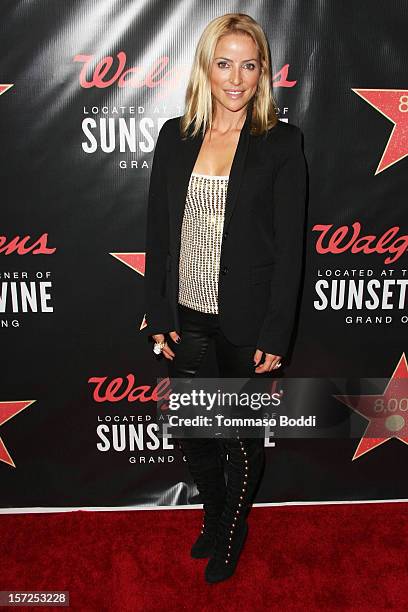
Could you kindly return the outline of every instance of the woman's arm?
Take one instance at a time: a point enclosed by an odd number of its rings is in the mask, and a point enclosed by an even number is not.
[[[265,318],[258,339],[257,348],[267,353],[284,356],[287,352],[293,329],[296,306],[301,276],[302,262],[306,191],[306,167],[305,160],[301,146],[302,131],[295,126],[291,126],[293,130],[291,140],[274,182],[273,191],[273,225],[275,249],[275,259],[274,272],[271,282],[271,290],[269,302]]]
[[[149,186],[148,198],[145,265],[145,301],[146,307],[147,331],[149,335],[168,332],[174,329],[170,307],[168,301],[163,293],[166,277],[166,260],[168,252],[169,238],[169,218],[167,194],[167,188],[163,169],[166,158],[165,154],[168,144],[168,136],[169,120],[163,124],[158,136],[154,153]]]

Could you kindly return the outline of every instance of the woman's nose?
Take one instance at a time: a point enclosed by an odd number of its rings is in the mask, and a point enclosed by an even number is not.
[[[242,80],[241,74],[240,72],[240,68],[236,68],[232,70],[231,81],[231,83],[235,85],[236,86],[240,84]]]

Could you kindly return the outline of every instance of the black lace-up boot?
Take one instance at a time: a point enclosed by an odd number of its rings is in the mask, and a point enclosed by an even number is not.
[[[246,520],[263,471],[265,454],[263,439],[241,439],[237,438],[225,440],[225,445],[228,452],[227,473],[228,477],[225,506],[218,524],[214,553],[207,565],[205,572],[205,577],[208,582],[212,583],[227,579],[234,573],[247,536],[248,528]]]
[[[215,538],[219,519],[224,507],[226,488],[224,473],[224,465],[216,439],[181,439],[177,442],[185,456],[189,470],[197,486],[203,506],[204,514],[201,532],[191,549],[191,557],[196,558],[205,558],[214,553]]]

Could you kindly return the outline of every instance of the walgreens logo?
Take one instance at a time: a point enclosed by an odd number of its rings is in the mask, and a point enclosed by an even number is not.
[[[105,56],[95,64],[95,55],[78,54],[74,56],[73,61],[84,64],[78,77],[81,88],[107,88],[116,84],[118,88],[151,89],[161,88],[168,91],[177,89],[191,68],[190,64],[177,64],[170,68],[170,57],[165,55],[157,58],[150,67],[140,66],[127,66],[127,57],[125,51],[120,51],[115,58],[111,56]],[[288,81],[289,64],[285,64],[273,78],[274,86],[295,87],[296,81]]]
[[[391,227],[379,236],[371,234],[363,234],[361,224],[357,221],[350,226],[345,225],[335,228],[333,224],[315,224],[311,230],[321,233],[316,242],[316,251],[320,254],[340,254],[348,251],[353,254],[362,253],[366,255],[376,253],[388,256],[383,260],[385,264],[395,263],[408,249],[408,235],[400,233],[400,226],[395,226]]]

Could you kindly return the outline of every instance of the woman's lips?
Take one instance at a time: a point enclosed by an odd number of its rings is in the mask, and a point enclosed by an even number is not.
[[[243,91],[235,92],[231,90],[224,90],[227,96],[231,98],[232,99],[236,99],[240,98],[243,94],[244,93]]]

